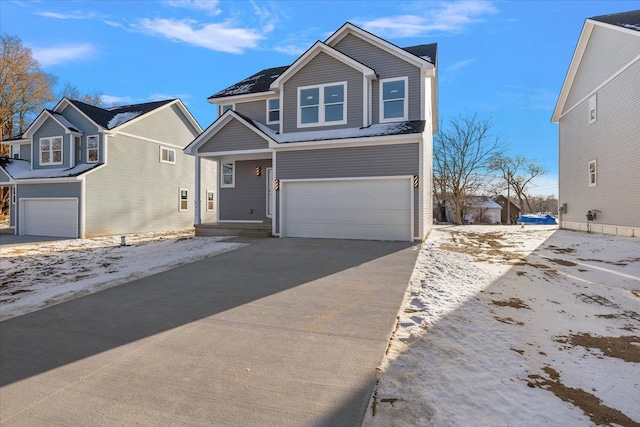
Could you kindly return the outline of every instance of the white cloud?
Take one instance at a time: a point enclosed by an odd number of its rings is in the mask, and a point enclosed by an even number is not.
[[[108,106],[123,105],[133,104],[134,103],[132,98],[128,96],[124,97],[115,96],[109,95],[103,95],[102,94],[101,99],[104,104]]]
[[[445,68],[441,74],[440,79],[441,83],[453,81],[459,72],[466,67],[475,62],[475,58],[471,58],[469,59],[461,60]]]
[[[422,13],[391,16],[367,21],[353,20],[365,29],[379,35],[398,38],[422,36],[427,34],[440,33],[457,33],[462,31],[471,24],[483,21],[482,16],[498,12],[491,2],[476,0],[445,3],[439,3],[436,7],[427,9]],[[433,3],[420,3],[418,8],[422,9]]]
[[[167,0],[166,2],[169,6],[186,8],[205,12],[210,15],[214,16],[219,14],[222,12],[218,7],[218,0]]]
[[[44,67],[52,66],[79,59],[86,59],[92,56],[95,52],[95,47],[90,43],[82,43],[84,44],[72,45],[65,45],[50,47],[31,47],[33,57]]]
[[[37,15],[50,18],[65,20],[76,19],[76,20],[83,19],[88,19],[93,18],[97,15],[93,12],[71,11],[70,12],[62,13],[46,11],[36,12],[36,16]]]
[[[309,47],[309,45],[299,46],[291,44],[286,45],[278,46],[272,48],[277,52],[288,55],[295,56],[299,56],[306,51]]]
[[[140,22],[139,29],[147,33],[164,37],[171,40],[183,42],[192,45],[218,51],[233,53],[242,53],[245,49],[255,48],[257,44],[264,36],[258,30],[234,27],[230,22],[201,24],[194,20],[158,19],[145,19]]]

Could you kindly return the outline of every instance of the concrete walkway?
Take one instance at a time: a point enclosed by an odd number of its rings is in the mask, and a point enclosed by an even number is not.
[[[171,425],[192,426],[360,426],[375,379],[375,369],[382,359],[417,256],[417,247],[408,243],[297,239],[263,239],[243,248],[0,323],[0,425],[58,426]]]

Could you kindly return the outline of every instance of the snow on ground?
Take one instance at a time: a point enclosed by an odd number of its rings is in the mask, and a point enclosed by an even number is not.
[[[398,328],[392,338],[363,426],[454,426],[609,425],[640,426],[640,254],[640,239],[557,230],[555,226],[531,225],[523,228],[519,226],[449,226],[435,229],[423,245],[399,315]]]
[[[192,229],[173,232],[126,235],[126,246],[120,246],[120,236],[86,239],[62,240],[36,244],[29,244],[0,248],[0,321],[37,310],[88,294],[238,248],[245,244],[220,241],[226,237],[194,237]]]

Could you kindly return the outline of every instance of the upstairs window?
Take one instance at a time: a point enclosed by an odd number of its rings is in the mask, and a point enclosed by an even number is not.
[[[588,165],[589,177],[588,175],[589,183],[589,187],[595,187],[597,184],[597,163],[595,159],[589,162]]]
[[[99,152],[98,136],[87,136],[87,163],[95,163],[99,161]]]
[[[337,125],[346,123],[346,96],[347,82],[341,82],[309,87],[302,87],[298,88],[298,127],[303,127],[323,125]]]
[[[160,147],[160,162],[162,163],[175,164],[175,160],[176,150],[165,147]]]
[[[63,140],[61,136],[56,137],[40,138],[40,165],[61,165],[63,162]]]
[[[220,115],[224,114],[227,110],[233,110],[234,108],[234,104],[223,104],[220,109]]]
[[[267,100],[267,124],[276,124],[280,122],[280,102],[279,98],[274,98],[276,99],[271,99]]]
[[[235,187],[235,163],[223,163],[221,170],[221,182],[220,187]]]
[[[408,120],[408,108],[407,95],[408,77],[402,77],[404,78],[384,79],[380,81],[380,123],[386,122],[403,121]]]
[[[11,145],[10,148],[10,157],[14,159],[19,159],[20,157],[20,145]]]

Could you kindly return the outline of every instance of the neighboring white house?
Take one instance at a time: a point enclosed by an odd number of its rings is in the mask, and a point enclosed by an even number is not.
[[[560,227],[566,229],[581,230],[640,237],[640,10],[588,18],[585,22],[557,103],[551,121],[559,124],[559,179]]]
[[[11,156],[0,160],[0,185],[10,189],[10,224],[16,234],[69,237],[74,238],[153,231],[161,231],[193,227],[194,217],[215,218],[216,169],[214,162],[203,162],[202,167],[207,172],[197,195],[193,157],[183,154],[183,148],[202,131],[198,124],[180,100],[169,100],[109,108],[102,108],[64,98],[51,110],[44,110],[23,134],[2,142],[10,147]],[[201,199],[208,201],[197,209]]]
[[[463,219],[465,223],[471,224],[475,223],[486,224],[500,224],[501,222],[502,206],[494,201],[491,197],[485,196],[467,196],[463,208]],[[452,223],[456,223],[455,213],[451,207],[447,207],[446,210],[447,220]]]

